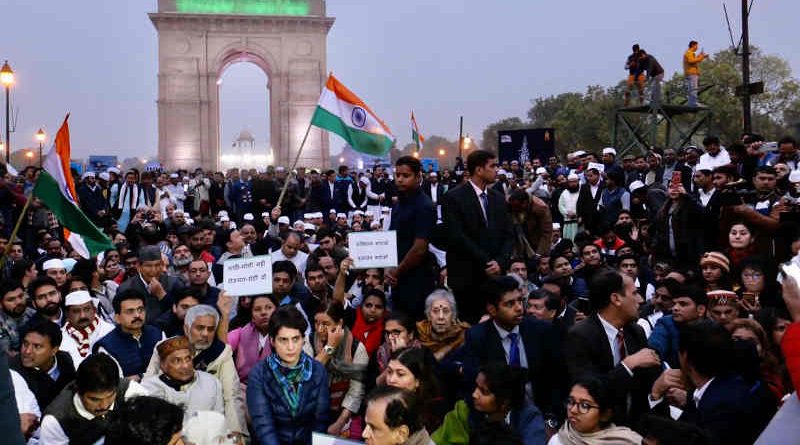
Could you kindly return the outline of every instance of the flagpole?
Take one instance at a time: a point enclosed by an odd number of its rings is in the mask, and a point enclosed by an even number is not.
[[[276,207],[280,207],[287,191],[290,180],[291,180],[303,149],[309,135],[312,125],[310,120],[306,131],[292,165],[287,174],[281,193],[277,202]]]
[[[33,190],[31,190],[30,194],[29,194],[20,214],[17,220],[13,230],[10,236],[9,241],[6,245],[3,252],[2,259],[0,262],[0,269],[4,268],[7,261],[7,258],[12,247],[12,245],[17,236],[19,230],[23,219],[26,214],[33,197]]]

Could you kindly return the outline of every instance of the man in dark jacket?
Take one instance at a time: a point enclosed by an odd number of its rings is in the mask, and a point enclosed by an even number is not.
[[[62,338],[62,333],[58,325],[49,321],[41,321],[28,327],[23,340],[20,355],[14,358],[11,363],[11,367],[23,377],[34,395],[40,407],[47,407],[63,388],[75,378],[75,371],[72,359],[68,353],[59,350]]]
[[[635,425],[639,417],[649,410],[647,395],[659,372],[660,359],[655,351],[649,348],[642,328],[637,325],[639,303],[642,297],[638,294],[633,280],[614,271],[604,271],[596,274],[592,279],[590,299],[592,307],[597,309],[596,313],[575,324],[569,332],[566,340],[565,353],[569,375],[574,379],[584,373],[591,372],[606,375],[610,382],[617,390],[614,402],[614,423],[624,425]]]
[[[84,213],[91,219],[95,221],[100,221],[106,215],[108,208],[108,203],[100,186],[96,182],[95,172],[86,172],[83,176],[83,183],[79,186],[77,190],[80,206]]]
[[[153,324],[161,314],[170,310],[171,302],[171,294],[178,289],[184,287],[182,281],[177,277],[162,273],[162,263],[161,252],[157,246],[145,246],[140,249],[138,260],[137,273],[124,281],[119,287],[117,293],[119,294],[129,289],[133,289],[146,296],[146,323]]]
[[[132,288],[116,295],[113,302],[115,315],[116,327],[94,345],[94,352],[105,352],[114,358],[126,378],[140,379],[146,370],[155,345],[164,338],[163,333],[156,327],[144,324],[145,316],[145,296]]]
[[[471,323],[477,322],[483,312],[482,297],[476,292],[490,277],[499,276],[508,266],[514,243],[513,229],[503,194],[488,187],[494,182],[497,172],[497,159],[495,155],[483,150],[477,150],[469,154],[467,165],[470,177],[469,181],[451,190],[445,195],[443,211],[444,221],[448,233],[447,249],[448,281],[454,292],[463,319]]]

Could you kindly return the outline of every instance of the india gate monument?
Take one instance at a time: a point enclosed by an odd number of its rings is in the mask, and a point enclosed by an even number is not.
[[[263,70],[268,79],[270,118],[269,126],[275,165],[291,165],[310,121],[327,75],[326,59],[327,35],[335,20],[326,16],[325,0],[158,0],[158,12],[148,14],[158,33],[158,158],[165,167],[192,169],[199,167],[217,170],[220,164],[220,126],[219,81],[227,67],[237,62],[251,62]],[[299,166],[326,167],[329,161],[329,141],[323,130],[313,127],[299,161]]]

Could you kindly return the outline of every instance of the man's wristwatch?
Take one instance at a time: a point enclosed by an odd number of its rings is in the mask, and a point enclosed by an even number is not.
[[[324,351],[327,355],[332,356],[334,353],[335,349],[334,347],[329,345],[325,345],[323,348],[323,353]]]

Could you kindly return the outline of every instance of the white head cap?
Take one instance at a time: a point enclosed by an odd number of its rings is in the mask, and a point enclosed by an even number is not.
[[[253,221],[254,219],[254,217],[252,213],[245,213],[243,216],[243,220],[246,221]]]
[[[278,224],[284,224],[288,225],[292,223],[291,222],[288,216],[282,216],[278,218]]]
[[[110,179],[110,175],[106,172],[102,172],[98,174],[98,177],[102,180],[107,181]]]
[[[589,163],[588,166],[587,170],[593,169],[598,171],[598,173],[603,173],[605,168],[604,164],[596,163]]]
[[[568,181],[579,181],[579,179],[580,179],[578,175],[574,173],[570,173],[567,178]]]
[[[51,259],[44,262],[42,268],[43,270],[56,269],[66,269],[66,267],[64,263],[61,259]]]
[[[602,150],[602,154],[610,154],[614,156],[618,155],[614,147],[607,147]]]
[[[177,173],[171,173],[169,177],[172,179],[176,179],[180,177],[179,176]]]
[[[343,213],[337,213],[336,217],[337,219],[344,218],[342,219],[347,219],[347,214]]]
[[[630,184],[629,189],[631,193],[634,192],[639,189],[645,187],[645,184],[641,181],[638,180],[634,181]]]
[[[789,175],[789,181],[793,183],[800,183],[800,170],[792,170],[790,174]]]
[[[546,168],[542,167],[538,167],[535,172],[537,175],[546,174],[547,174],[547,172]]]
[[[552,229],[555,230],[560,230],[561,228],[561,224],[556,222],[552,224]]]
[[[582,150],[578,150],[573,153],[575,157],[580,157],[586,155],[586,152]]]
[[[223,222],[229,222],[230,220],[229,216],[225,215],[224,215],[220,217],[220,221]]]
[[[94,171],[88,171],[84,173],[82,173],[84,174],[80,177],[84,180],[90,177],[96,177],[96,175]]]
[[[227,211],[225,210],[220,210],[217,216],[221,218],[221,217],[226,216],[226,217],[229,216]]]
[[[65,306],[75,306],[82,305],[88,302],[92,301],[91,295],[86,291],[75,291],[68,294],[65,299]]]

